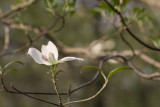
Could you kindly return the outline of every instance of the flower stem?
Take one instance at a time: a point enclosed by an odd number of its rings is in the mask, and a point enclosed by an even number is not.
[[[62,100],[61,101],[61,96],[59,94],[58,88],[57,87],[56,80],[53,76],[53,81],[55,90],[57,94],[60,106],[61,107],[63,107]]]
[[[55,74],[57,65],[53,65],[52,68],[51,72],[52,72],[53,79],[52,79],[54,86],[54,88],[58,97],[58,102],[59,100],[60,107],[64,107],[63,106],[60,94],[59,93],[56,82],[56,72]]]

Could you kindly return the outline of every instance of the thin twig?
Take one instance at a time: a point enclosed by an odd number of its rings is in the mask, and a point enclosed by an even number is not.
[[[22,94],[14,91],[9,90],[6,86],[3,78],[3,72],[0,76],[1,76],[1,80],[2,86],[4,89],[4,91],[12,94]],[[56,93],[52,93],[38,92],[27,92],[23,91],[24,94],[28,94],[39,95],[58,95]],[[61,95],[67,95],[67,93],[63,92],[65,93],[58,93]]]
[[[67,98],[68,100],[66,101],[70,102],[71,92],[71,85],[70,85]],[[68,104],[68,107],[71,107],[71,104]]]
[[[59,31],[64,27],[65,23],[65,16],[66,14],[63,15],[63,16],[57,13],[55,13],[61,20],[62,18],[62,25],[57,29],[52,32],[58,32]]]
[[[11,87],[16,91],[22,94],[23,94],[23,95],[36,100],[46,103],[51,104],[56,106],[60,106],[58,104],[46,101],[32,96],[26,94],[22,92],[16,88],[11,84]]]
[[[132,55],[128,60],[132,60],[135,56],[136,55],[134,49],[130,43],[124,38],[123,31],[120,33],[121,40],[122,39],[126,45],[130,48],[133,54]]]
[[[71,93],[71,94],[80,89],[90,85],[93,83],[94,83],[94,81],[98,78],[99,74],[98,70],[97,72],[92,79],[87,82],[84,83],[78,86],[69,92]]]
[[[102,91],[106,86],[108,82],[108,78],[107,81],[106,80],[102,87],[97,93],[90,97],[85,99],[74,101],[68,102],[64,104],[64,106],[70,104],[76,103],[85,102],[91,100],[101,93]]]
[[[114,56],[106,56],[101,59],[104,61],[104,62],[110,60],[108,59],[112,59],[119,58],[123,60],[123,63],[127,64],[128,66],[134,69],[133,71],[139,76],[145,79],[154,80],[160,81],[160,72],[150,73],[152,74],[146,74],[141,70],[139,69],[135,66],[128,60],[123,56],[121,55],[116,55]]]
[[[126,23],[123,16],[120,11],[119,12],[116,8],[115,9],[113,5],[106,0],[104,0],[107,5],[119,16],[123,25],[126,29],[126,30],[130,35],[131,36],[138,42],[144,46],[152,50],[159,51],[160,51],[160,49],[149,45],[138,38],[130,29]]]
[[[9,32],[9,28],[6,24],[4,27],[4,30],[5,34],[4,41],[3,49],[0,53],[0,54],[4,54],[7,50],[9,46],[10,37]]]
[[[10,26],[12,28],[17,29],[21,29],[27,31],[32,31],[39,34],[39,32],[40,34],[43,29],[37,26],[26,24],[28,23],[19,23],[14,21],[10,19],[2,19],[4,20],[0,20],[3,24]]]
[[[0,16],[0,20],[9,16],[12,15],[12,14],[22,10],[27,7],[31,5],[37,1],[38,0],[29,0],[29,1],[20,5],[19,5],[16,7],[12,9]]]

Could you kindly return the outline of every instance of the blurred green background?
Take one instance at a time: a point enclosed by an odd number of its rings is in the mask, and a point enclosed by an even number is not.
[[[93,10],[97,5],[98,1],[86,0],[77,0],[75,7],[75,14],[67,14],[65,18],[66,23],[63,29],[55,33],[51,33],[51,36],[55,38],[63,43],[68,46],[75,47],[81,47],[85,48],[89,46],[92,41],[97,40],[104,36],[113,37],[107,41],[111,40],[112,45],[112,49],[104,49],[105,52],[112,51],[121,51],[130,49],[124,43],[121,39],[120,36],[115,33],[116,31],[112,23],[114,21],[118,22],[114,22],[118,24],[120,23],[116,20],[115,20],[112,14],[108,14],[107,19],[99,16],[99,14],[93,14]],[[160,82],[151,80],[147,80],[139,77],[134,72],[126,71],[122,71],[113,76],[105,90],[98,96],[94,99],[90,101],[82,103],[73,104],[72,107],[159,107],[160,105],[159,98],[160,100]],[[10,83],[13,83],[14,86],[22,91],[45,92],[54,92],[54,88],[51,80],[51,76],[47,74],[48,70],[45,66],[39,65],[34,62],[32,58],[26,55],[27,49],[25,51],[18,53],[4,56],[0,57],[0,65],[4,66],[6,64],[11,61],[15,60],[19,60],[23,62],[24,66],[16,64],[12,65],[11,68],[15,68],[19,71],[8,73],[5,78],[5,82],[8,88],[12,90],[10,87]],[[146,42],[152,44],[151,38],[159,36],[160,16],[160,7],[153,5],[147,3],[140,0],[132,0],[126,5],[127,9],[123,12],[130,17],[133,15],[131,11],[136,7],[139,8],[144,8],[146,13],[150,16],[151,20],[150,21],[146,20],[134,22],[129,26],[135,34],[140,38]],[[86,72],[80,73],[80,69],[85,66],[98,66],[99,61],[88,58],[82,54],[77,57],[81,57],[85,59],[84,62],[79,63],[77,62],[67,62],[66,64],[62,64],[58,69],[62,69],[66,71],[62,73],[58,76],[58,85],[60,92],[65,92],[69,90],[70,84],[72,89],[78,85],[83,83],[89,80],[93,77],[96,72],[91,70]],[[18,17],[14,18],[20,23],[26,23],[30,25],[38,26],[46,28],[56,19],[46,11],[46,7],[43,0],[40,0],[33,5],[25,9],[20,13],[18,13]],[[42,102],[31,99],[22,95],[11,94],[4,92],[0,92],[0,107],[52,107],[54,106]],[[103,80],[100,75],[99,77],[93,84],[82,89],[76,92],[71,96],[71,100],[76,100],[89,97],[90,96],[97,92],[99,88],[103,85]],[[17,29],[10,29],[10,39],[9,52],[23,45],[28,41],[25,35],[25,31]],[[148,73],[157,71],[157,68],[143,61],[142,61],[137,55],[133,61],[132,61],[135,65]],[[17,1],[15,0],[0,0],[0,8],[2,11],[4,13],[10,9]],[[126,66],[119,63],[114,64],[107,62],[103,65],[103,69],[107,75],[110,71],[117,67]],[[131,38],[125,31],[124,35],[130,42],[134,47],[134,49],[141,49],[144,47]],[[33,43],[32,47],[40,49],[42,44],[46,44],[49,40],[42,38]],[[57,96],[53,96],[33,95],[33,96],[47,100],[52,102],[57,102]],[[4,30],[3,25],[4,24],[0,23],[0,49],[2,50],[3,45],[4,41]],[[147,55],[158,61],[160,56],[158,52],[151,51],[147,51]],[[65,95],[63,98],[63,102],[66,102],[67,97]],[[64,54],[60,54],[60,58],[67,56]],[[59,9],[59,13],[61,13],[63,9]],[[30,35],[34,37],[35,33]],[[66,55],[69,56],[77,56],[75,55]],[[160,1],[157,0],[158,5]]]

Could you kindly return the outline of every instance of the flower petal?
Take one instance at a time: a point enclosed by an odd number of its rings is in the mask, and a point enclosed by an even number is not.
[[[54,64],[55,64],[57,60],[55,59],[54,54],[50,52],[49,55],[49,61],[48,59],[49,63]]]
[[[61,59],[57,62],[59,63],[67,61],[78,60],[79,61],[83,61],[85,59],[74,57],[65,57]]]
[[[50,50],[48,51],[53,53],[56,60],[58,60],[58,51],[56,46],[50,41],[49,40],[47,47],[47,49]]]
[[[40,51],[35,48],[29,48],[28,53],[27,54],[31,56],[35,61],[36,62],[39,64],[52,65],[48,62],[47,62],[42,59],[42,53]]]
[[[46,47],[48,46],[42,45],[41,50],[41,51],[44,56],[45,57],[49,58],[49,53],[50,53],[48,48]]]

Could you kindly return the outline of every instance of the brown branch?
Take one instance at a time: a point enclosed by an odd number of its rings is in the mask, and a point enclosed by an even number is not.
[[[66,14],[62,15],[61,15],[57,13],[54,13],[62,20],[62,24],[58,29],[54,30],[54,32],[58,32],[59,31],[64,27],[65,23],[65,18]]]
[[[35,0],[29,0],[29,1],[19,5],[16,7],[3,14],[0,16],[0,20],[9,16],[12,15],[12,14],[22,10],[27,7],[31,5],[37,1]]]
[[[59,105],[55,103],[54,103],[44,100],[31,96],[22,92],[16,88],[11,84],[11,87],[16,91],[19,93],[20,93],[25,96],[33,99],[36,100],[49,104],[57,106],[61,106]]]
[[[130,35],[132,37],[138,42],[149,49],[157,51],[160,51],[160,49],[149,45],[138,38],[130,29],[126,23],[123,16],[121,12],[115,8],[114,7],[113,5],[106,0],[103,1],[118,15],[121,21],[121,22],[126,29],[126,30]]]
[[[141,59],[155,67],[160,69],[160,62],[159,62],[148,56],[144,54],[138,54],[138,55]]]
[[[71,92],[71,84],[68,91],[67,100],[69,102],[70,102]],[[69,104],[68,107],[71,107],[71,104]]]
[[[133,49],[132,51],[128,50],[117,52],[119,51],[106,52],[102,52],[96,55],[90,51],[90,46],[85,48],[77,48],[77,47],[75,48],[69,47],[65,45],[61,42],[57,40],[56,40],[48,34],[45,37],[55,43],[59,48],[62,53],[69,54],[83,55],[88,57],[88,58],[96,60],[101,57],[104,56],[108,55],[109,56],[121,55],[126,56],[132,57],[133,53]],[[156,61],[152,58],[146,55],[145,54],[146,51],[147,53],[146,49],[142,49],[140,50],[134,50],[134,55],[136,55],[146,62],[153,65],[154,67],[159,68],[160,68],[160,62]],[[92,48],[94,48],[94,45],[92,45]],[[100,40],[102,39],[101,37]]]
[[[9,35],[9,27],[8,26],[4,26],[5,35],[4,46],[4,50],[5,52],[8,48],[10,36]]]
[[[136,55],[134,49],[130,43],[124,38],[123,31],[120,33],[120,36],[124,43],[131,49],[132,53],[132,56],[127,60],[132,60],[135,56]]]
[[[8,52],[0,53],[0,56],[8,55],[10,54],[14,54],[22,51],[29,47],[33,41],[35,41],[44,36],[50,32],[52,31],[52,33],[55,32],[53,33],[57,32],[63,28],[65,23],[64,16],[66,15],[62,16],[58,14],[55,14],[58,16],[54,22],[48,29],[40,28],[35,26],[31,26],[27,24],[21,24],[8,19],[5,19],[1,20],[2,23],[8,25],[10,25],[10,27],[21,29],[28,31],[32,31],[38,34],[39,35],[33,38],[34,39],[29,38],[29,42],[28,42],[23,46],[14,50],[10,52]],[[53,31],[52,30],[57,24],[60,19],[62,19],[62,25],[57,29]]]
[[[24,50],[30,46],[33,41],[35,41],[44,36],[52,30],[54,28],[51,28],[54,27],[55,27],[56,24],[60,18],[58,17],[53,24],[52,27],[51,27],[50,26],[47,30],[34,27],[33,31],[35,28],[36,33],[38,33],[38,35],[36,37],[32,38],[32,42],[29,40],[29,42],[28,42],[23,46],[14,50],[10,52],[0,53],[0,56],[9,55],[10,54],[14,54],[20,52]],[[27,28],[32,29],[32,27],[27,26]],[[56,32],[55,30],[54,32]]]
[[[14,91],[9,90],[6,86],[3,78],[3,72],[0,76],[1,76],[1,81],[3,89],[3,91],[13,94],[22,94]],[[58,95],[55,93],[48,93],[42,92],[44,93],[40,92],[24,92],[23,90],[23,94],[28,94],[41,95]],[[67,95],[67,93],[58,93],[61,95]]]
[[[5,34],[4,41],[3,49],[0,53],[1,54],[5,53],[8,48],[10,39],[9,31],[9,27],[8,26],[4,26],[4,30]]]
[[[34,26],[32,24],[32,26],[28,24],[15,22],[13,20],[9,19],[5,19],[1,20],[2,23],[11,27],[11,28],[24,30],[27,31],[32,31],[38,34],[42,32],[40,31],[44,29],[42,28],[38,28],[40,27]]]
[[[123,60],[123,63],[127,64],[129,66],[134,69],[133,71],[139,76],[145,79],[148,79],[160,81],[160,72],[150,73],[152,74],[146,74],[135,66],[128,60],[123,56],[121,55],[117,55],[113,56],[106,56],[102,58],[104,62],[109,60],[110,59],[118,59],[119,58]],[[121,60],[120,62],[122,62]]]

